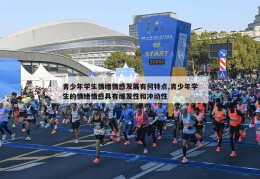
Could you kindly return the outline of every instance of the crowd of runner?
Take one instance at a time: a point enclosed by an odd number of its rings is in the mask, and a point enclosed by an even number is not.
[[[215,152],[221,152],[221,147],[222,137],[228,131],[224,129],[229,128],[231,150],[230,157],[236,157],[234,142],[241,141],[246,137],[245,123],[249,124],[249,128],[255,128],[256,134],[256,141],[260,146],[260,90],[259,81],[239,80],[233,80],[231,81],[222,81],[212,82],[209,87],[209,104],[203,104],[199,102],[195,103],[187,103],[181,98],[175,98],[174,103],[173,116],[168,116],[167,104],[157,103],[136,104],[124,103],[111,103],[91,104],[87,103],[79,104],[75,103],[67,104],[58,104],[49,96],[45,94],[40,94],[35,100],[35,95],[31,92],[23,91],[23,95],[19,96],[13,92],[11,96],[0,100],[0,130],[2,134],[2,139],[0,147],[7,138],[6,132],[11,136],[11,140],[15,140],[15,135],[10,128],[8,122],[12,128],[17,128],[21,126],[21,132],[24,134],[26,142],[32,140],[30,127],[31,125],[35,128],[50,128],[50,132],[54,135],[58,130],[59,121],[57,115],[61,116],[61,122],[68,125],[71,124],[71,131],[75,137],[75,143],[80,143],[79,136],[81,123],[84,122],[93,127],[96,139],[96,157],[93,162],[97,164],[100,162],[100,146],[108,142],[121,142],[122,139],[125,146],[130,145],[129,135],[135,134],[135,139],[138,144],[143,145],[144,154],[148,153],[146,137],[152,137],[152,147],[157,147],[158,141],[163,139],[163,132],[166,128],[166,123],[174,123],[172,133],[174,138],[172,143],[177,145],[178,139],[177,135],[182,138],[182,147],[183,153],[182,164],[188,161],[186,155],[187,149],[194,147],[199,141],[199,148],[203,148],[203,133],[206,127],[207,122],[212,122],[213,129],[218,144]]]

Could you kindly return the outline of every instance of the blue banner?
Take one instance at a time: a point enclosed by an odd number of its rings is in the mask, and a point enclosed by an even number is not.
[[[8,96],[9,95],[13,92],[15,92],[18,94],[22,93],[21,92],[21,66],[20,62],[14,59],[12,59],[0,58],[0,98],[4,99],[5,92]]]
[[[143,65],[144,73],[145,76],[171,76],[172,72],[172,67],[186,67],[187,61],[187,56],[188,48],[190,37],[190,32],[191,24],[169,17],[165,16],[154,16],[143,19],[138,25],[138,31],[140,47]]]

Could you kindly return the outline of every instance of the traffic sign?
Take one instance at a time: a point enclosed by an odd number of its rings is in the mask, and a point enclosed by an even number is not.
[[[94,76],[94,72],[90,72],[89,75],[90,76]]]
[[[222,49],[218,52],[219,58],[226,58],[227,56],[227,50],[226,49]]]
[[[226,70],[224,71],[218,71],[218,79],[227,79],[227,71]]]

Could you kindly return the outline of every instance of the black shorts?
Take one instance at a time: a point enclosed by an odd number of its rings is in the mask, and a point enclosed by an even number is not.
[[[95,135],[96,139],[100,140],[102,142],[104,139],[105,135]]]
[[[27,116],[26,112],[19,112],[19,116],[18,114],[19,117],[25,117],[23,118],[27,117]]]
[[[177,128],[179,129],[177,130],[183,130],[183,124],[176,120],[174,120],[174,128],[178,129]]]
[[[224,130],[225,126],[224,123],[217,123],[217,121],[214,125],[213,130],[216,131],[220,131]]]
[[[52,114],[50,114],[46,112],[45,114],[46,118],[48,116],[49,119],[54,118],[56,118],[56,113]]]
[[[36,119],[26,119],[26,122],[29,122],[31,124],[36,124]]]
[[[80,126],[80,122],[81,123],[79,119],[78,121],[72,122],[71,129],[77,129],[78,130]]]
[[[196,128],[196,130],[203,130],[203,125],[198,125],[194,128]]]
[[[164,125],[165,123],[166,125],[166,121],[156,121],[157,123],[157,130],[163,129],[162,128]]]
[[[183,140],[187,140],[187,142],[189,138],[190,140],[190,142],[195,142],[196,141],[195,138],[195,134],[186,134],[184,132],[182,136]]]

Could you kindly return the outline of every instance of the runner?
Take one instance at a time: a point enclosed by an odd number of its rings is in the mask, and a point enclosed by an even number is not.
[[[173,133],[174,139],[172,143],[175,144],[177,144],[177,138],[176,138],[177,136],[176,131],[177,133],[177,128],[178,128],[180,132],[180,136],[182,136],[182,132],[183,126],[181,126],[180,115],[180,105],[179,103],[175,103],[173,112],[173,116],[172,117],[174,121],[174,126]]]
[[[190,139],[190,144],[192,149],[194,147],[197,141],[196,138],[199,139],[200,139],[200,135],[196,133],[195,126],[195,120],[196,120],[195,116],[189,113],[186,106],[183,106],[181,109],[181,114],[180,118],[182,122],[184,127],[183,130],[183,134],[182,138],[183,142],[183,157],[182,162],[183,164],[187,162],[188,161],[186,157],[186,153],[187,149],[186,144],[187,146],[188,139]]]
[[[2,142],[3,141],[6,140],[6,136],[7,137],[4,131],[4,130],[11,136],[12,140],[15,140],[15,133],[14,135],[8,127],[8,113],[10,112],[11,106],[9,105],[6,107],[3,106],[4,101],[0,99],[0,130],[2,134],[2,140],[1,142],[0,140],[0,146],[2,146]]]
[[[231,151],[230,157],[235,157],[236,155],[235,149],[234,146],[234,141],[237,142],[239,138],[240,134],[241,124],[243,115],[240,111],[236,109],[236,104],[234,103],[232,103],[229,110],[228,109],[228,113],[227,117],[230,119],[230,140],[232,152]]]
[[[130,141],[128,139],[127,134],[130,135],[132,135],[134,127],[134,110],[131,108],[127,108],[127,104],[123,103],[122,106],[122,110],[123,108],[119,121],[123,123],[123,134],[126,141],[124,144],[125,145],[129,145],[130,143]]]
[[[13,124],[12,122],[12,128],[14,128],[17,126],[15,125],[19,123],[18,115],[19,111],[18,107],[17,103],[18,105],[17,93],[13,92],[12,93],[10,99],[10,101],[12,109],[9,114],[8,120],[9,119],[11,119],[12,117],[13,122],[12,120]]]
[[[227,110],[223,109],[223,106],[220,102],[217,106],[218,108],[213,110],[211,114],[211,119],[215,120],[213,122],[213,130],[215,131],[215,135],[218,141],[218,146],[216,150],[216,152],[220,152],[220,148],[222,140],[222,135],[224,131],[225,126],[224,124],[226,117],[226,111]]]
[[[50,98],[48,97],[46,97],[45,100],[45,104],[42,109],[42,114],[44,121],[48,124],[46,124],[45,128],[48,128],[50,125],[52,129],[52,134],[55,134],[56,132],[54,125],[58,124],[57,123],[56,116],[56,111],[57,107],[56,104],[50,102]],[[41,123],[42,127],[44,124],[44,123],[42,120]],[[47,118],[48,116],[49,120]]]
[[[157,121],[156,114],[151,108],[151,104],[147,103],[145,105],[147,116],[148,114],[148,118],[150,122],[150,126],[149,124],[147,134],[148,136],[152,135],[153,142],[152,147],[156,147],[157,146],[156,141],[156,136],[155,134],[157,125]]]
[[[36,128],[40,126],[41,125],[37,125],[35,114],[36,113],[35,109],[31,104],[29,100],[27,100],[26,102],[25,100],[26,110],[26,125],[27,137],[24,139],[27,141],[31,141],[30,132],[30,126],[32,123],[35,127]]]
[[[79,130],[81,121],[83,114],[82,110],[78,107],[77,108],[77,104],[75,103],[72,104],[71,117],[71,122],[72,120],[71,127],[71,132],[76,135],[75,143],[79,143],[79,139],[78,136],[80,131]]]
[[[122,105],[121,107],[120,103],[117,102],[113,110],[113,115],[115,119],[116,121],[117,119],[118,126],[117,141],[118,142],[120,142],[121,138],[120,138],[122,131],[123,123],[121,122],[120,124],[119,120],[122,112]]]
[[[158,118],[157,121],[157,128],[159,131],[159,135],[157,139],[160,140],[162,139],[162,132],[163,128],[166,123],[167,115],[168,117],[167,113],[168,115],[167,109],[162,107],[162,103],[159,103],[158,107],[155,111],[156,114]]]
[[[242,138],[246,136],[246,132],[244,126],[245,121],[247,114],[247,109],[245,105],[243,103],[242,105],[242,100],[243,99],[239,98],[237,100],[238,104],[237,105],[237,110],[239,110],[243,115],[241,125],[241,130],[242,132],[239,138],[239,142],[242,142]]]
[[[250,128],[255,128],[256,134],[256,140],[259,146],[260,144],[260,108],[257,108],[255,112],[256,112],[256,116],[253,117],[250,124],[249,125]]]
[[[19,113],[18,115],[19,119],[19,123],[22,124],[22,132],[25,132],[26,131],[25,126],[26,111],[26,107],[24,103],[22,101],[22,97],[20,96],[16,99],[18,99],[18,103],[17,106],[18,104]]]
[[[140,104],[136,106],[136,110],[134,114],[134,117],[136,125],[136,141],[141,141],[141,145],[142,143],[144,147],[144,154],[147,154],[148,152],[146,145],[145,137],[147,133],[147,130],[149,125],[149,121],[147,113],[143,110],[143,106]]]
[[[205,130],[206,119],[204,114],[199,111],[202,111],[198,108],[195,108],[195,112],[194,116],[196,117],[195,124],[196,132],[201,136],[200,141],[199,147],[202,148],[203,146],[202,140],[202,136],[203,130]]]
[[[96,157],[93,161],[93,163],[98,164],[100,163],[100,144],[104,145],[108,142],[110,141],[114,141],[115,143],[115,139],[113,138],[107,139],[109,140],[104,140],[105,136],[105,124],[107,124],[108,119],[104,114],[100,112],[100,110],[98,106],[94,106],[93,109],[93,115],[90,117],[89,122],[89,123],[93,125],[94,133],[95,136],[97,140],[96,143]]]
[[[104,109],[105,113],[108,114],[109,121],[109,125],[112,131],[111,135],[115,135],[116,134],[114,130],[114,128],[117,132],[118,133],[119,131],[117,126],[116,119],[115,119],[113,110],[115,106],[115,104],[113,103],[110,103],[106,104],[106,105]]]

